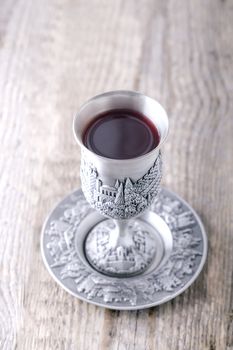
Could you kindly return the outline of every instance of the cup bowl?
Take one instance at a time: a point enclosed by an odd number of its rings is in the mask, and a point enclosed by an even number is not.
[[[168,120],[166,112],[158,102],[140,93],[132,91],[124,91],[123,90],[110,92],[95,96],[84,104],[74,118],[73,127],[74,135],[76,140],[81,147],[81,164],[80,173],[83,193],[91,206],[105,216],[115,219],[128,219],[137,216],[149,207],[158,193],[162,174],[162,162],[160,149],[167,136],[168,130]],[[112,159],[101,156],[89,150],[83,143],[83,136],[86,129],[97,115],[113,109],[120,109],[120,108],[132,110],[146,116],[156,127],[159,133],[160,139],[158,146],[146,154],[132,159]]]

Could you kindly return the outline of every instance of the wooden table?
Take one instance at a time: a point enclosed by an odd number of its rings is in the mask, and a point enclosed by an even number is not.
[[[233,348],[233,139],[233,2],[229,0],[146,0],[142,1],[130,0],[0,0],[0,102],[1,144],[0,211],[1,229],[0,254],[0,349],[33,350],[37,349],[86,350],[153,350],[229,350]],[[164,149],[164,173],[163,184],[183,196],[199,213],[207,230],[209,245],[208,260],[200,277],[187,291],[174,300],[156,308],[135,312],[109,311],[75,299],[59,287],[49,275],[42,262],[40,251],[40,231],[48,211],[66,194],[80,186],[79,173],[80,152],[73,138],[71,128],[73,115],[85,100],[98,93],[116,89],[132,89],[141,91],[160,101],[167,109],[170,120],[170,134]]]

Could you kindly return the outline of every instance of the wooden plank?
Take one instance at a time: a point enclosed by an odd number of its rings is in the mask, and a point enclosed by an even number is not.
[[[231,99],[233,91],[233,8],[231,0],[168,0],[120,1],[50,0],[2,0],[0,14],[0,130],[1,144],[0,211],[1,233],[0,256],[0,349],[54,349],[71,350],[110,349],[131,350],[174,349],[233,350],[233,198],[232,194],[233,184],[233,104]],[[48,212],[59,199],[80,185],[79,176],[80,152],[73,139],[71,128],[73,114],[86,99],[100,92],[121,88],[139,90],[159,100],[167,109],[170,119],[170,134],[164,149],[165,172],[163,183],[187,199],[200,215],[206,227],[209,240],[209,252],[207,264],[199,279],[182,295],[162,306],[137,312],[116,312],[102,309],[72,298],[52,280],[42,263],[39,245],[41,226]]]

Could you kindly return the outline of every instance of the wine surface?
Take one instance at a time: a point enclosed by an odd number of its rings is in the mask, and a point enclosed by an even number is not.
[[[85,131],[83,139],[84,144],[88,149],[101,156],[114,159],[128,159],[138,157],[147,153],[156,148],[159,143],[159,139],[160,139],[158,131],[154,124],[146,117],[132,110],[120,109],[113,110],[110,110],[99,115],[91,122]]]

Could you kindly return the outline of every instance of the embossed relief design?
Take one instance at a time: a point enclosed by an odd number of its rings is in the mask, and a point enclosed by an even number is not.
[[[158,193],[162,174],[161,173],[162,162],[160,153],[153,165],[144,176],[135,182],[128,178],[124,179],[124,181],[116,180],[114,186],[110,186],[104,183],[98,174],[97,170],[93,164],[87,162],[82,156],[81,171],[82,188],[87,199],[92,206],[104,215],[117,219],[127,219],[141,212],[150,205]]]
[[[89,233],[85,245],[85,250],[87,258],[96,269],[104,273],[115,274],[131,274],[137,272],[141,272],[147,268],[153,260],[156,250],[156,245],[153,232],[152,234],[142,226],[139,220],[134,220],[128,224],[127,231],[131,238],[130,245],[127,241],[127,246],[122,246],[122,243],[112,243],[111,239],[115,232],[116,226],[112,219],[108,219],[96,225]]]
[[[152,302],[156,300],[156,292],[165,297],[176,290],[176,288],[185,284],[187,280],[187,276],[194,273],[198,264],[199,258],[202,254],[201,240],[195,237],[194,231],[197,224],[191,211],[178,201],[166,195],[166,191],[162,190],[152,205],[152,210],[162,216],[171,229],[173,237],[173,251],[167,263],[159,270],[147,275],[140,276],[140,280],[135,280],[130,278],[121,280],[102,276],[89,267],[85,266],[80,259],[75,248],[75,237],[80,221],[92,210],[82,195],[72,197],[72,202],[65,206],[60,208],[61,212],[59,219],[49,223],[45,232],[46,236],[46,246],[50,253],[52,261],[50,265],[56,275],[59,275],[61,279],[67,279],[75,284],[75,288],[80,295],[89,299],[97,298],[99,302],[120,304],[125,306],[130,305],[136,305],[146,301]]]

